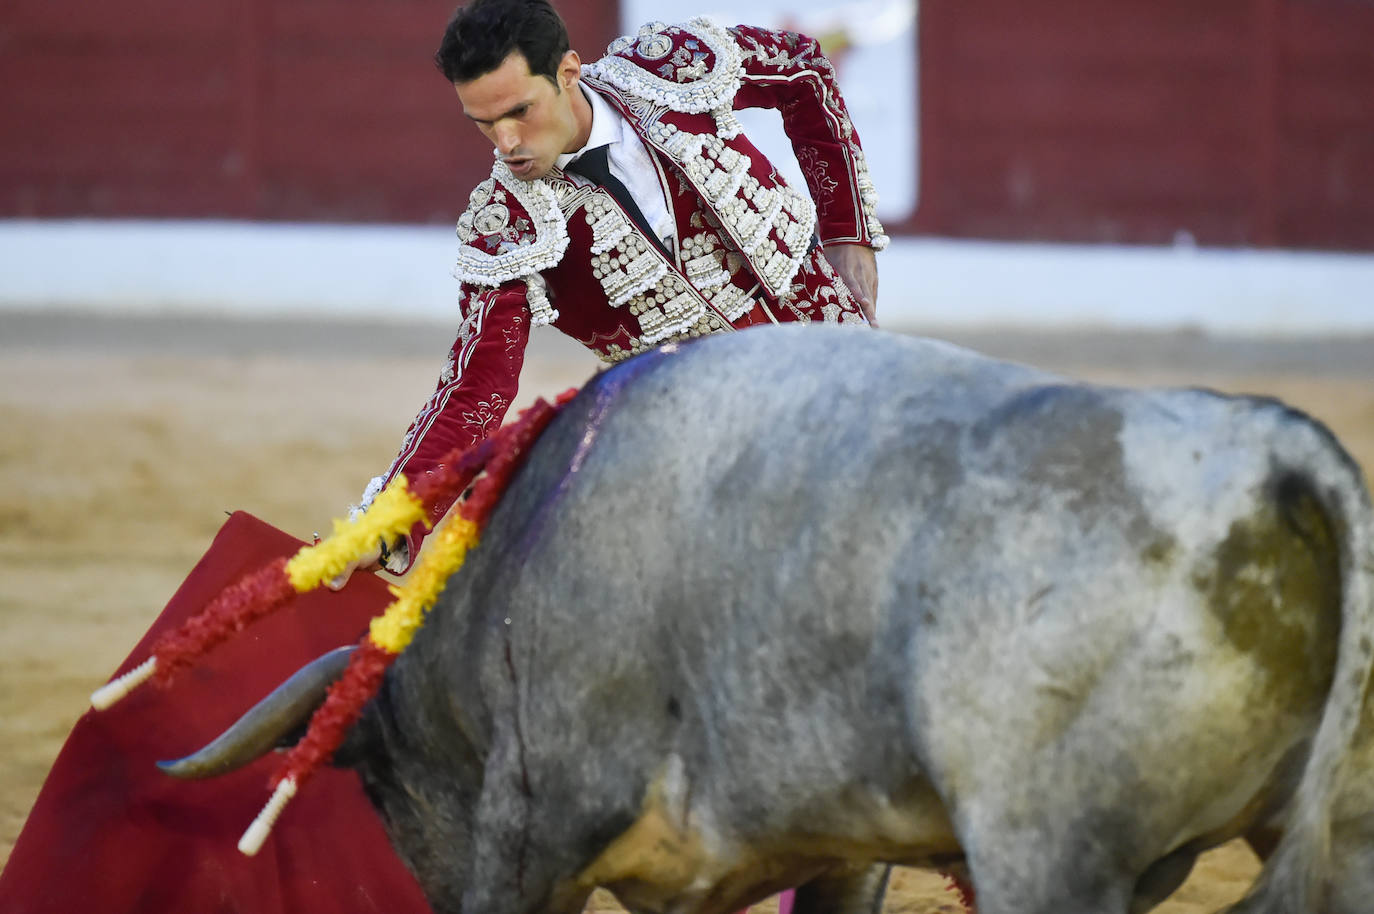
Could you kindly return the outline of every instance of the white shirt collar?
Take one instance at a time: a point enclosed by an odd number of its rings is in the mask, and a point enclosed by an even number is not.
[[[598,93],[582,86],[579,81],[578,86],[592,107],[592,125],[587,143],[579,149],[571,153],[564,153],[557,157],[556,165],[561,170],[589,150],[619,142],[622,137],[622,129],[625,122],[623,117]]]

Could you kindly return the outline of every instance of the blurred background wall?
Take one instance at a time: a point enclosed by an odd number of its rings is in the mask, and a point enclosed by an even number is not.
[[[6,139],[0,150],[0,217],[174,217],[311,221],[454,222],[470,189],[490,171],[491,149],[462,117],[452,89],[429,61],[455,3],[446,0],[82,0],[8,0],[0,14],[0,126]],[[563,3],[576,47],[602,48],[620,32],[615,2]]]
[[[902,99],[916,99],[909,162],[916,200],[886,216],[894,232],[959,238],[1374,250],[1374,1],[1357,0],[926,0],[914,9],[915,73],[899,69]],[[490,164],[490,151],[461,116],[450,89],[427,62],[452,5],[444,0],[130,0],[118,3],[8,0],[0,24],[0,217],[156,217],[345,222],[451,223]],[[623,29],[619,2],[561,3],[576,46],[590,59]],[[869,19],[864,3],[791,4],[820,16],[831,52],[842,56]],[[667,20],[709,12],[668,5]]]
[[[920,5],[921,53],[922,207],[910,227],[947,236],[1164,243],[1186,234],[1200,244],[1374,250],[1374,4],[1365,0],[1022,0],[928,0]]]
[[[879,212],[895,241],[881,257],[883,325],[895,330],[957,325],[1180,327],[1253,334],[1374,332],[1374,0],[701,0],[556,0],[584,57],[595,58],[612,38],[650,19],[678,21],[694,16],[802,30],[817,37],[834,62],[879,188]],[[456,0],[66,0],[6,0],[0,17],[0,308],[452,319],[454,224],[492,157],[429,60]],[[745,112],[750,133],[784,174],[796,167],[774,112]]]

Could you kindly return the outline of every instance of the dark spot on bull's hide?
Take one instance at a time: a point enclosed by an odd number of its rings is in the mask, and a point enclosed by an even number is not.
[[[1164,566],[1170,564],[1176,551],[1177,541],[1171,536],[1161,533],[1159,537],[1149,542],[1141,549],[1140,554],[1143,563],[1147,565],[1157,565]]]
[[[1252,516],[1235,520],[1205,566],[1194,570],[1193,581],[1235,648],[1249,655],[1266,675],[1266,688],[1286,709],[1319,708],[1332,681],[1339,630],[1341,589],[1338,551],[1329,521],[1305,485],[1293,485],[1291,480],[1268,487],[1266,503]]]
[[[963,482],[964,474],[957,448],[960,432],[957,423],[944,419],[937,419],[916,426],[907,440],[907,446],[900,456],[911,466],[918,468],[920,482],[930,496],[951,491]]]
[[[1172,537],[1154,526],[1138,492],[1126,471],[1121,435],[1125,421],[1113,389],[1057,384],[1040,386],[1016,394],[974,426],[969,441],[994,476],[1022,481],[1017,492],[1028,508],[1041,510],[1058,508],[1070,514],[1085,530],[1100,525],[1117,528],[1127,541],[1137,545],[1146,562],[1165,562],[1175,546]]]
[[[666,709],[669,716],[675,720],[682,720],[682,714],[681,707],[677,698],[670,696],[667,703]]]
[[[1105,804],[1097,802],[1092,786],[1083,784],[1080,802],[1084,804],[1082,809],[1050,824],[1044,833],[1056,836],[1062,859],[1073,865],[1076,897],[1108,897],[1112,875],[1121,862],[1112,855],[1122,835],[1139,834],[1142,821],[1154,804],[1156,792],[1142,776],[1137,765],[1127,758],[1118,756],[1101,760],[1107,778],[1132,797],[1133,803]],[[1066,897],[1058,907],[1060,911],[1083,910]]]

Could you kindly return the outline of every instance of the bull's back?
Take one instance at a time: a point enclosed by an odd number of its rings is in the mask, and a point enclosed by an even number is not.
[[[1009,675],[1008,663],[1095,668],[1108,647],[1153,632],[1212,627],[1273,661],[1293,599],[1257,613],[1237,609],[1247,575],[1288,575],[1289,544],[1310,551],[1288,522],[1271,444],[1308,421],[1275,405],[1196,391],[1143,392],[1078,384],[943,344],[857,330],[779,327],[665,347],[600,375],[551,425],[492,519],[483,543],[452,589],[473,658],[486,660],[492,689],[510,675],[481,644],[490,635],[531,639],[527,655],[550,668],[588,670],[588,684],[608,690],[633,683],[648,711],[704,692],[703,720],[728,707],[744,729],[782,708],[798,729],[874,700],[894,705],[912,674],[973,688],[968,669],[986,672],[985,697],[1020,690],[1035,670]],[[1301,585],[1319,602],[1331,596],[1316,583],[1321,556],[1309,557]],[[1304,667],[1319,671],[1328,656],[1314,647]],[[910,726],[895,712],[883,725]],[[1270,566],[1249,560],[1260,549]]]
[[[906,642],[917,623],[905,611],[912,582],[897,574],[908,542],[929,524],[920,505],[959,480],[956,441],[966,415],[1006,399],[1009,391],[1050,377],[978,357],[953,347],[861,331],[771,328],[664,348],[599,375],[551,424],[494,514],[479,546],[401,664],[454,669],[452,688],[469,704],[486,706],[482,731],[515,687],[525,708],[524,738],[560,752],[616,744],[626,760],[681,751],[700,798],[746,822],[798,814],[788,797],[834,795],[836,783],[872,784],[880,793],[912,787],[913,770],[904,712]],[[621,778],[634,805],[645,782],[638,775]],[[461,662],[435,660],[461,644]],[[850,797],[856,809],[872,797]]]
[[[680,752],[688,773],[731,773],[696,785],[698,801],[768,828],[786,829],[799,797],[830,797],[824,816],[843,820],[842,797],[867,829],[875,820],[867,800],[898,795],[926,776],[947,802],[1007,785],[1033,803],[1068,781],[1106,806],[1154,801],[1135,851],[1148,859],[1180,831],[1200,835],[1238,827],[1247,802],[1272,783],[1286,754],[1311,732],[1331,675],[1341,606],[1330,582],[1340,530],[1307,467],[1341,462],[1339,448],[1314,422],[1274,404],[1195,391],[1138,392],[1081,385],[939,344],[859,331],[772,327],[663,348],[598,376],[550,426],[496,512],[478,549],[401,665],[461,650],[451,687],[481,709],[478,733],[509,704],[520,707],[528,752],[557,754],[610,743],[623,749],[605,774],[615,801],[634,809],[647,784],[642,761]],[[1154,779],[1183,755],[1209,772],[1183,792]],[[1256,737],[1276,707],[1283,724],[1253,764]],[[945,822],[888,837],[939,843]],[[1084,770],[1081,784],[1062,767],[1076,758]]]

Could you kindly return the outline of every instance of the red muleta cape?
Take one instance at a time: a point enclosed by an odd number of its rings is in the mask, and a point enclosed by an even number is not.
[[[357,642],[369,620],[391,601],[384,582],[373,575],[357,574],[343,591],[315,590],[222,645],[165,689],[143,688],[105,712],[88,712],[76,725],[53,766],[0,879],[0,909],[9,914],[36,914],[186,912],[193,914],[293,914],[316,911],[343,914],[429,914],[429,906],[414,879],[395,854],[354,772],[332,769],[319,772],[278,823],[262,852],[252,859],[237,852],[236,843],[265,800],[277,759],[270,755],[235,773],[204,781],[186,782],[164,775],[153,763],[186,755],[208,742],[304,663],[333,648]],[[292,555],[305,544],[244,512],[231,515],[209,549],[117,672],[123,673],[147,656],[155,639],[203,609],[223,588],[275,558]]]

